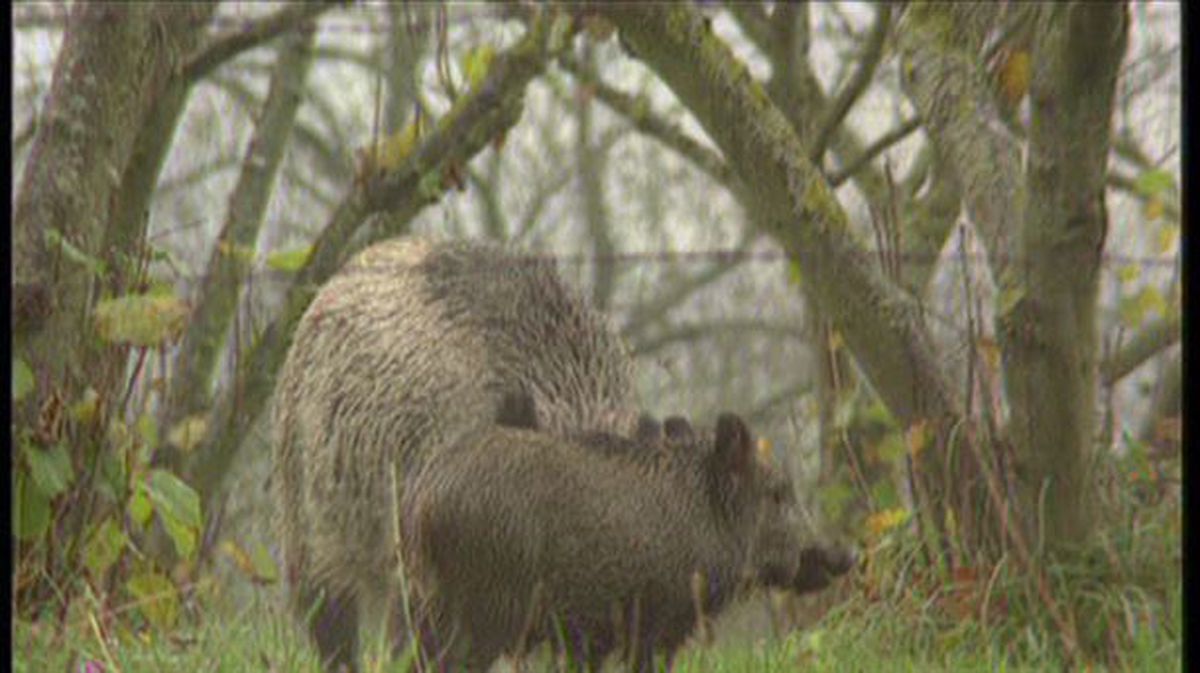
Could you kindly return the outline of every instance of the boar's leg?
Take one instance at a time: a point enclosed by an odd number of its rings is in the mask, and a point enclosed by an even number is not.
[[[840,548],[827,548],[820,546],[810,546],[801,551],[799,567],[791,588],[797,593],[804,593],[816,591],[825,588],[837,577],[847,573],[857,562],[857,555],[854,551]]]
[[[356,598],[348,593],[337,593],[326,586],[306,583],[300,589],[298,598],[302,609],[309,620],[309,631],[318,649],[323,669],[329,673],[356,673],[357,667],[358,611]]]

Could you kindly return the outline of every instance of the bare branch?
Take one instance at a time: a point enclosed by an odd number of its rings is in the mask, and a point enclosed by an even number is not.
[[[866,43],[855,72],[826,108],[813,139],[813,146],[810,152],[810,158],[819,165],[835,129],[841,124],[851,108],[868,86],[882,57],[884,44],[891,22],[891,5],[881,4],[877,6],[875,20],[866,39]]]
[[[202,463],[191,473],[196,475],[195,487],[208,501],[214,497],[242,440],[265,407],[272,392],[276,374],[284,360],[292,334],[318,287],[332,275],[351,252],[351,241],[362,239],[367,243],[403,232],[414,215],[441,194],[422,186],[422,176],[441,175],[448,166],[459,166],[518,121],[524,91],[529,81],[543,70],[547,55],[549,27],[538,20],[521,41],[496,58],[482,84],[458,100],[439,125],[398,169],[357,187],[344,198],[313,245],[311,256],[288,289],[281,312],[239,359],[231,387],[223,391],[213,409],[212,431],[198,454]],[[361,237],[355,236],[370,214],[390,211]]]
[[[1126,192],[1144,202],[1150,199],[1139,190],[1135,179],[1115,172],[1110,172],[1106,179],[1107,186]],[[1178,223],[1180,219],[1179,205],[1175,199],[1162,199],[1163,209],[1162,213],[1168,220]]]
[[[624,117],[638,130],[688,159],[700,169],[731,190],[739,189],[735,176],[720,155],[706,147],[675,125],[652,113],[647,102],[620,91],[597,78],[591,82],[596,96],[611,109]],[[558,58],[563,68],[577,77],[579,76],[579,63],[568,51]]]
[[[281,45],[267,95],[245,153],[237,183],[230,195],[225,219],[208,260],[180,346],[171,386],[165,399],[164,426],[171,427],[181,419],[199,412],[208,406],[210,385],[225,340],[224,336],[233,318],[249,267],[238,251],[255,245],[298,110],[303,99],[304,83],[311,64],[315,32],[310,22],[305,28],[288,35]]]
[[[1177,343],[1181,336],[1181,324],[1180,317],[1177,313],[1159,320],[1140,330],[1122,349],[1100,364],[1101,385],[1112,386],[1159,353]]]
[[[865,149],[862,154],[850,162],[843,169],[829,173],[828,180],[830,186],[836,188],[853,176],[866,165],[887,149],[903,140],[916,130],[920,128],[921,122],[919,118],[913,118],[904,122],[896,128],[884,134]]]
[[[915,301],[881,276],[849,232],[846,215],[783,115],[755,88],[746,69],[720,40],[714,38],[701,16],[690,5],[621,5],[598,5],[633,46],[637,56],[650,66],[694,115],[747,185],[747,204],[753,221],[778,241],[789,256],[797,261],[812,280],[812,290],[821,296],[855,356],[891,410],[907,423],[930,418],[947,419],[958,415],[957,393],[945,378]]]
[[[188,57],[181,69],[181,76],[187,81],[194,82],[206,76],[219,66],[246,51],[256,47],[335,7],[335,3],[302,3],[288,6],[269,16],[246,24],[233,31],[214,37]]]
[[[897,42],[902,55],[902,84],[943,160],[948,161],[960,177],[969,211],[984,241],[995,273],[1001,275],[1013,257],[1014,237],[1022,217],[1022,185],[1018,144],[1002,123],[978,57],[979,46],[973,38],[982,32],[973,26],[981,21],[975,14],[987,11],[974,4],[963,6],[934,4],[910,6],[906,11],[903,28],[897,33]]]
[[[633,353],[635,357],[649,357],[661,350],[675,344],[693,342],[703,338],[716,338],[732,334],[756,335],[799,340],[806,340],[806,335],[803,330],[793,325],[773,320],[751,319],[740,319],[736,320],[721,320],[699,321],[681,324],[653,337],[633,341]]]

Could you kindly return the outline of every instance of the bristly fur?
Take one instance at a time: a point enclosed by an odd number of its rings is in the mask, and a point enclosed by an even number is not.
[[[335,635],[314,634],[328,665],[347,664],[353,669],[357,612],[362,600],[392,591],[396,573],[396,505],[406,479],[433,455],[493,425],[502,398],[508,391],[529,394],[536,404],[538,426],[548,433],[563,436],[594,432],[634,435],[637,423],[631,355],[607,320],[562,282],[552,259],[516,253],[496,244],[409,237],[379,243],[360,253],[320,290],[300,322],[279,381],[274,410],[273,488],[284,563],[298,612],[319,611],[316,622],[334,620],[338,623]]]

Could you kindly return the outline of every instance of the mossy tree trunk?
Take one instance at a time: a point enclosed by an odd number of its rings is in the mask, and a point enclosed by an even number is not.
[[[1023,173],[1013,141],[991,127],[981,130],[977,106],[986,106],[989,95],[976,49],[995,19],[986,7],[914,6],[901,27],[905,75],[941,161],[947,161],[989,250],[993,267],[1021,298],[1001,319],[1007,381],[1014,413],[1007,435],[1015,447],[1022,495],[1017,510],[1028,515],[1042,496],[1049,495],[1046,539],[1066,545],[1084,540],[1089,532],[1087,464],[1094,432],[1096,275],[1103,246],[1105,166],[1116,71],[1124,52],[1127,23],[1124,5],[1075,5],[1047,9],[1034,45],[1033,112],[1029,170]],[[792,125],[693,8],[660,5],[644,7],[596,7],[617,24],[635,56],[650,66],[692,112],[749,190],[752,218],[792,255],[880,397],[903,425],[925,424],[934,436],[925,483],[935,486],[918,499],[926,517],[944,533],[947,509],[960,527],[969,529],[968,545],[994,547],[1005,519],[994,509],[1007,494],[993,472],[999,463],[984,449],[940,363],[915,302],[898,284],[880,274],[847,231],[847,217],[811,157],[801,126]]]
[[[136,205],[132,186],[145,180],[146,128],[157,130],[155,112],[169,95],[177,69],[199,40],[215,7],[207,4],[98,4],[80,2],[71,6],[46,103],[40,114],[27,163],[17,186],[12,237],[13,271],[12,275],[14,355],[31,370],[36,386],[14,409],[14,443],[31,451],[64,446],[72,462],[73,488],[60,496],[49,539],[46,549],[37,579],[20,589],[18,605],[30,610],[49,597],[62,594],[80,565],[76,552],[96,497],[84,468],[103,450],[107,417],[119,414],[126,360],[124,349],[102,342],[92,320],[95,303],[109,293],[125,291],[138,249],[128,246],[143,240],[146,223],[144,207]],[[93,390],[94,412],[87,414],[68,413]]]

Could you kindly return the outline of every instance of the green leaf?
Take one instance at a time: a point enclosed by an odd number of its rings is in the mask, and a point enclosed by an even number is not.
[[[1024,285],[1016,283],[1002,283],[1002,288],[997,303],[997,316],[1000,317],[1008,316],[1025,296],[1025,289]]]
[[[908,453],[904,438],[900,432],[890,432],[879,443],[877,447],[877,451],[881,460],[890,464],[894,464],[903,459]]]
[[[50,505],[49,500],[41,490],[35,486],[23,471],[17,473],[15,480],[15,493],[13,515],[14,534],[20,539],[27,540],[39,538],[47,531],[50,521]]]
[[[140,526],[145,527],[149,522],[150,518],[153,513],[153,507],[149,496],[147,487],[145,482],[139,482],[130,497],[128,508],[129,514],[132,520]]]
[[[141,347],[156,347],[177,338],[184,326],[188,315],[187,305],[176,297],[153,294],[137,294],[100,301],[94,311],[97,331],[102,339],[110,343],[126,343]]]
[[[135,424],[138,435],[141,440],[143,446],[147,448],[155,448],[158,444],[158,429],[156,420],[148,413],[143,413],[137,420]]]
[[[788,265],[788,269],[789,283],[798,287],[802,286],[803,276],[800,267],[799,262],[795,261],[791,261]]]
[[[475,89],[482,83],[488,72],[495,55],[495,50],[491,45],[483,44],[469,50],[463,59],[462,66],[469,88]]]
[[[48,498],[52,498],[64,492],[72,483],[74,475],[70,456],[64,445],[58,444],[48,449],[42,449],[25,444],[23,448],[26,461],[29,467],[29,473],[36,487]]]
[[[418,194],[423,198],[430,200],[437,200],[440,196],[442,192],[442,183],[441,176],[436,172],[429,172],[422,176],[418,184]]]
[[[127,543],[127,538],[119,523],[114,518],[109,517],[97,528],[89,540],[85,548],[85,564],[92,576],[97,578],[104,574],[119,558]]]
[[[179,610],[179,595],[173,583],[165,576],[153,570],[148,570],[135,575],[127,581],[126,586],[129,592],[136,602],[139,610],[150,624],[161,630],[169,630],[175,626]]]
[[[12,377],[12,387],[11,396],[13,401],[19,401],[34,390],[35,384],[33,375],[29,366],[22,358],[14,357],[12,361],[13,370]]]
[[[103,261],[84,252],[68,241],[58,230],[51,228],[44,230],[44,238],[50,245],[58,247],[63,253],[66,258],[83,266],[95,275],[102,275],[107,273],[107,266]]]
[[[1138,176],[1135,182],[1135,188],[1139,194],[1148,197],[1152,197],[1166,192],[1174,188],[1174,179],[1173,174],[1169,171],[1161,169],[1157,169],[1144,172]]]
[[[150,472],[146,485],[149,497],[165,529],[174,542],[177,551],[183,558],[191,558],[194,553],[201,523],[200,503],[199,498],[194,490],[172,473],[161,469],[155,469]]]
[[[311,245],[286,251],[279,251],[268,254],[265,265],[269,268],[286,272],[297,272],[306,265],[311,255],[313,248]]]
[[[1149,314],[1154,313],[1161,315],[1166,315],[1167,309],[1167,304],[1165,299],[1157,289],[1152,287],[1144,287],[1135,294],[1122,297],[1118,306],[1118,312],[1121,323],[1126,327],[1135,328],[1141,325]]]

